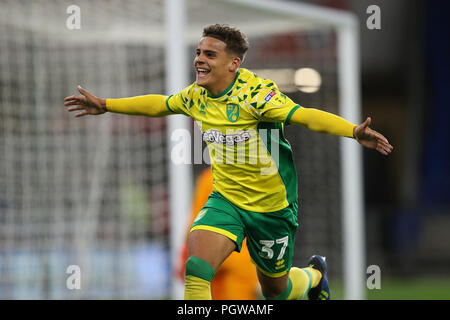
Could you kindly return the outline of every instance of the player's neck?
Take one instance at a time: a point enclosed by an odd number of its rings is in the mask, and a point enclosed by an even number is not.
[[[230,90],[237,78],[239,74],[239,70],[238,72],[232,74],[229,78],[225,79],[221,83],[211,87],[205,87],[207,90],[210,97],[217,97],[221,96]]]

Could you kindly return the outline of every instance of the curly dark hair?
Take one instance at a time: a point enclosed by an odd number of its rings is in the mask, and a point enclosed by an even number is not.
[[[242,62],[249,47],[249,44],[246,36],[239,30],[228,25],[224,24],[216,24],[205,27],[203,31],[203,37],[211,37],[223,41],[226,45],[226,49],[230,52],[236,54]]]

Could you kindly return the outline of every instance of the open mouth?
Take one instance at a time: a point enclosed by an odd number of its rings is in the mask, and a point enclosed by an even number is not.
[[[197,77],[202,78],[207,76],[207,75],[210,71],[209,69],[197,67],[196,69],[197,73]]]

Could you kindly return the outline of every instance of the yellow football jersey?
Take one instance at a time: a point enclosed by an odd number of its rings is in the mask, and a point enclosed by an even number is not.
[[[290,118],[299,105],[280,92],[275,83],[267,79],[263,79],[246,69],[240,68],[232,84],[223,93],[212,97],[207,90],[194,83],[180,92],[167,98],[166,105],[170,111],[192,117],[202,131],[202,137],[208,147],[214,179],[214,189],[238,207],[255,212],[271,212],[283,209],[298,199],[297,174],[290,145],[284,136],[284,125],[288,123]]]

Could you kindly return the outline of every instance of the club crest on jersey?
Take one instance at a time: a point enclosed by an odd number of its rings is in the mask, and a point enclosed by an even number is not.
[[[231,122],[235,122],[238,120],[239,114],[239,105],[237,104],[227,104],[226,107],[227,114],[228,118]]]
[[[265,101],[268,102],[272,99],[272,97],[276,95],[276,92],[272,90],[272,91],[269,92],[264,98]]]

